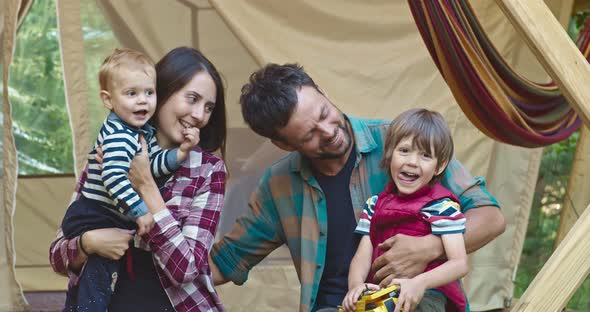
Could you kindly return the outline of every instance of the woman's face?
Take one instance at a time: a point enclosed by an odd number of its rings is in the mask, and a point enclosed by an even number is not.
[[[181,144],[184,139],[182,132],[184,128],[192,127],[196,127],[200,129],[206,126],[215,107],[216,99],[216,87],[214,82],[210,75],[205,71],[199,71],[193,77],[185,86],[169,97],[165,103],[161,103],[162,106],[158,112],[157,118],[158,122],[157,127],[158,128],[157,137],[159,145],[163,148],[170,148]]]

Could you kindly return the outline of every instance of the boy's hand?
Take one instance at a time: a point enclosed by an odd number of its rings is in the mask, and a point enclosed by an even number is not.
[[[138,218],[136,221],[138,227],[137,234],[141,236],[150,232],[154,225],[155,222],[152,214],[148,212],[148,213]]]
[[[403,308],[403,312],[411,312],[415,309],[422,299],[424,295],[425,289],[424,284],[419,281],[415,278],[411,279],[394,279],[391,284],[391,285],[395,284],[399,285],[401,289],[397,304],[395,308],[394,312],[400,312]]]
[[[363,292],[367,289],[376,290],[380,289],[379,285],[367,283],[365,284],[361,284],[348,291],[342,303],[343,310],[346,312],[354,312],[356,309],[356,303]]]

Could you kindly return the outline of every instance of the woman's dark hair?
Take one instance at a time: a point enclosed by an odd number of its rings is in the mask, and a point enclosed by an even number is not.
[[[225,92],[221,77],[215,67],[202,53],[195,49],[188,47],[179,47],[172,50],[168,53],[155,65],[156,73],[156,83],[157,105],[153,120],[154,124],[158,123],[156,119],[159,110],[170,97],[185,86],[198,72],[205,71],[210,75],[216,87],[216,95],[215,106],[208,123],[204,128],[200,129],[200,140],[199,145],[204,151],[212,152],[220,149],[223,158],[225,157],[226,137],[227,132],[226,121]]]

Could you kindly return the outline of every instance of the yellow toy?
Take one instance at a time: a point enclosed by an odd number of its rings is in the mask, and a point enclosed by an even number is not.
[[[400,289],[399,285],[394,285],[387,288],[382,289],[377,291],[368,289],[363,292],[360,298],[356,303],[356,312],[393,312],[398,301]],[[340,306],[338,312],[343,312],[343,310]]]

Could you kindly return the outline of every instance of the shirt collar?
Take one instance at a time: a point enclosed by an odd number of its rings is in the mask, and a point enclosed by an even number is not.
[[[107,117],[107,120],[117,122],[123,125],[127,128],[133,131],[143,134],[147,142],[149,142],[155,133],[155,128],[152,126],[147,122],[141,128],[133,127],[128,124],[121,119],[115,113],[111,111]]]

